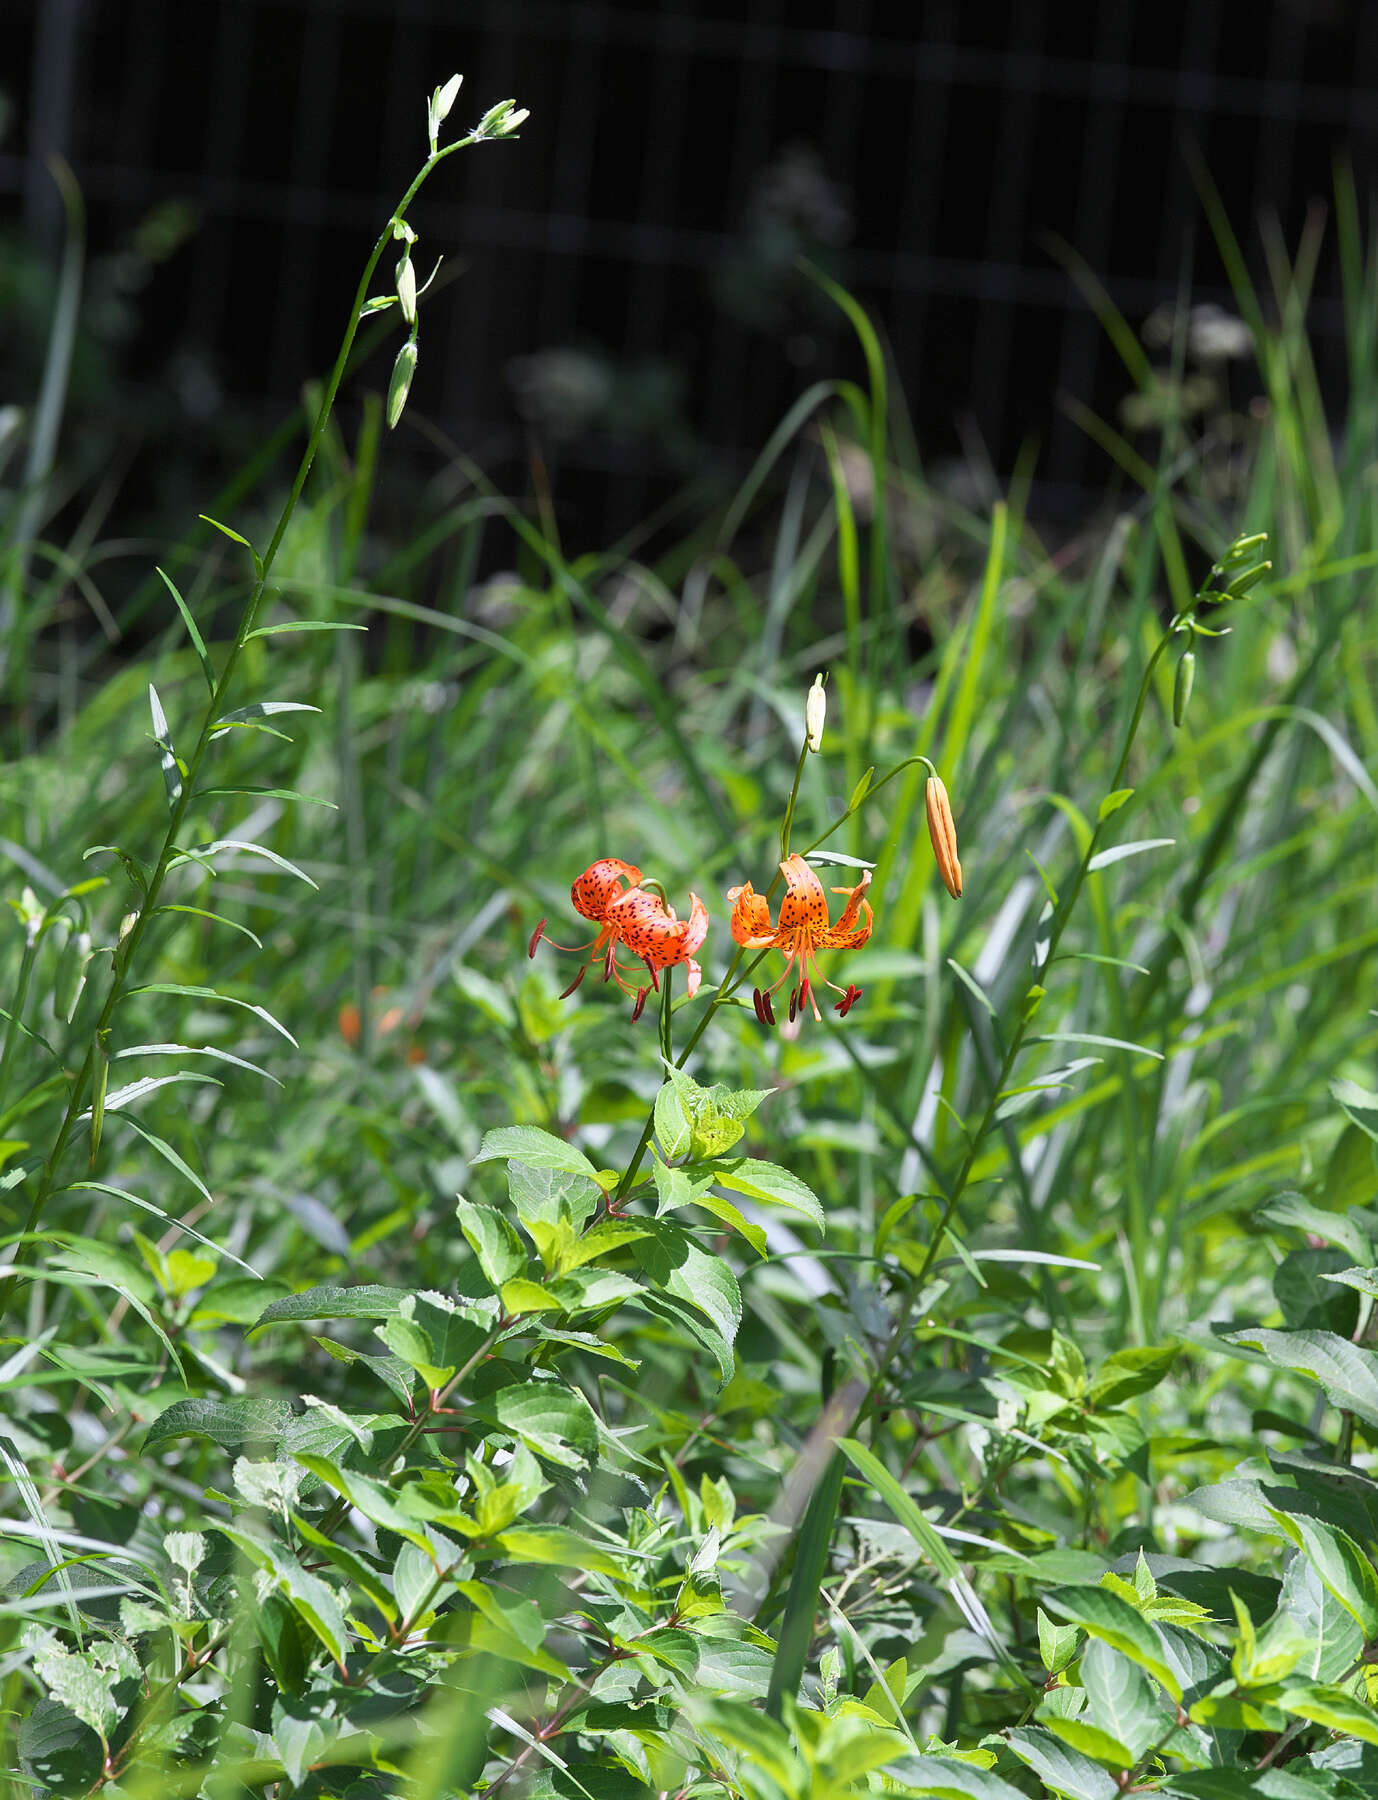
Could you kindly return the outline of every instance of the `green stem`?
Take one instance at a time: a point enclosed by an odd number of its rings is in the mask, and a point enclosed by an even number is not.
[[[857,1416],[873,1407],[902,1341],[950,1223],[971,1176],[982,1143],[992,1128],[1004,1086],[1022,1049],[1036,1011],[1027,1009],[1011,1034],[980,1123],[968,1142],[967,1151],[949,1190],[923,1258],[910,1283],[906,1299],[880,1355],[869,1388]],[[1105,820],[1098,820],[1067,893],[1054,913],[1042,969],[1049,968],[1055,957],[1094,858]],[[1174,631],[1171,625],[1147,663],[1110,792],[1122,788],[1155,668],[1170,642]]]
[[[127,985],[130,971],[154,915],[169,868],[178,851],[177,839],[196,793],[196,783],[240,657],[257,620],[271,570],[300,499],[334,406],[377,264],[416,193],[440,161],[476,140],[472,133],[430,156],[413,180],[378,239],[361,275],[344,336],[291,488],[282,509],[207,708],[196,744],[187,762],[181,790],[173,806],[164,840],[130,933],[114,954],[111,984],[50,1153],[42,1166],[22,1237],[35,1233],[56,1183],[59,1167],[80,1117],[94,1070],[96,1044],[105,1041]],[[0,1325],[4,1321],[16,1276],[0,1282]]]
[[[672,969],[666,968],[660,974],[660,1015],[659,1022],[661,1055],[668,1062],[673,1060],[672,1037]]]

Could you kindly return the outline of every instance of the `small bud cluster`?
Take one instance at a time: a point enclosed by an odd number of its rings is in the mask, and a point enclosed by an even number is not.
[[[418,363],[418,301],[439,268],[439,262],[425,283],[419,287],[411,252],[417,235],[400,215],[393,220],[392,235],[404,247],[396,265],[393,293],[370,300],[363,311],[371,313],[397,304],[410,334],[396,355],[388,386],[386,417],[389,428],[396,428],[406,407]],[[455,74],[431,93],[427,105],[427,128],[431,161],[460,146],[451,144],[441,151],[440,130],[452,111],[462,84],[462,76]],[[490,108],[461,144],[510,137],[529,115],[526,109],[516,109],[515,101],[507,99]]]

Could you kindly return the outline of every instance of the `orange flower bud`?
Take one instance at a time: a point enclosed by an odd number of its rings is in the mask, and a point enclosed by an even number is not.
[[[940,875],[952,898],[959,898],[962,893],[962,871],[958,856],[955,826],[946,788],[941,778],[935,774],[928,778],[925,790],[925,803],[928,827]]]

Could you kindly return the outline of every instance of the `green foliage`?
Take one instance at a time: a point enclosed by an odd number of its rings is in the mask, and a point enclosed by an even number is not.
[[[1195,437],[1175,414],[1147,441],[1086,421],[1139,490],[1069,548],[1041,544],[1015,491],[983,521],[932,488],[907,448],[879,341],[850,296],[818,278],[860,336],[870,383],[810,389],[739,492],[697,510],[680,536],[568,561],[553,533],[463,469],[400,549],[368,531],[378,444],[412,390],[421,295],[404,201],[372,253],[399,257],[388,294],[361,292],[276,529],[207,525],[151,581],[169,636],[89,689],[58,735],[5,765],[0,851],[14,867],[0,1054],[0,1741],[5,1793],[439,1799],[481,1793],[788,1800],[827,1796],[1357,1796],[1378,1793],[1378,1351],[1378,1104],[1373,1083],[1374,628],[1361,603],[1378,551],[1368,502],[1374,287],[1341,184],[1354,393],[1337,449],[1318,406],[1302,319],[1309,264],[1276,264],[1279,327],[1270,328],[1220,220],[1270,407]],[[568,989],[535,919],[567,937],[570,881],[611,854],[646,867],[641,903],[694,891],[709,903],[702,986],[633,958],[629,994]],[[798,850],[875,910],[870,942],[791,970],[767,1027],[778,949],[732,941],[724,892],[753,880],[780,927],[775,863]],[[347,444],[333,413],[355,325],[373,311],[404,324],[398,371]],[[8,665],[43,672],[52,596],[33,585],[28,503],[7,546]],[[923,796],[940,766],[958,818],[961,900],[938,883]],[[1079,270],[1154,419],[1168,380]],[[464,142],[509,136],[521,118],[503,101]],[[457,79],[429,98],[434,163]]]

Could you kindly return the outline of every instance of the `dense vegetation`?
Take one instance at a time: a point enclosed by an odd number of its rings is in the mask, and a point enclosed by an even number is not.
[[[1264,401],[1239,414],[1197,368],[1185,315],[1156,365],[1082,270],[1127,368],[1126,428],[1086,419],[1121,471],[1097,522],[1051,549],[1025,519],[1022,487],[977,518],[927,483],[871,325],[841,290],[870,378],[810,388],[727,505],[604,555],[565,559],[550,506],[507,503],[463,464],[404,544],[379,542],[368,522],[385,430],[405,409],[419,332],[405,202],[379,239],[286,505],[267,466],[164,558],[128,611],[167,624],[145,658],[89,653],[71,608],[103,604],[94,549],[46,535],[64,496],[11,468],[3,591],[8,711],[0,844],[12,906],[0,1075],[0,1755],[5,1795],[556,1796],[1194,1796],[1378,1795],[1378,1469],[1375,857],[1378,272],[1343,182],[1335,221],[1346,275],[1350,394],[1336,437],[1322,412],[1304,326],[1314,244],[1258,298],[1222,219]],[[403,318],[396,375],[347,439],[331,412],[367,312]],[[512,129],[510,108],[437,153],[452,87],[432,98],[430,174],[451,148]],[[837,946],[781,969],[820,918]],[[547,939],[594,945],[586,980]]]

